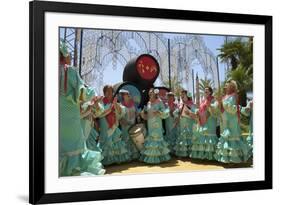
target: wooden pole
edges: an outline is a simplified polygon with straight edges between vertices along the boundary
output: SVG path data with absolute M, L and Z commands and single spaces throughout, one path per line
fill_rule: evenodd
M 193 99 L 195 99 L 195 95 L 194 86 L 194 71 L 192 68 L 192 87 L 193 95 Z
M 220 94 L 221 91 L 220 86 L 220 82 L 219 71 L 219 67 L 218 56 L 216 58 L 217 70 L 217 74 L 218 86 L 218 90 L 220 92 L 218 92 L 220 96 L 221 92 Z
M 169 77 L 169 88 L 171 91 L 171 69 L 170 62 L 171 64 L 170 59 L 170 39 L 168 39 L 168 63 Z
M 196 75 L 196 104 L 198 108 L 200 104 L 200 98 L 199 87 L 199 83 L 198 72 Z
M 82 78 L 81 74 L 82 64 L 82 56 L 83 52 L 82 54 L 83 46 L 83 29 L 81 29 L 80 36 L 80 47 L 78 48 L 80 48 L 79 52 L 80 50 L 79 59 L 79 74 Z
M 64 31 L 64 42 L 66 40 L 67 28 L 65 28 Z
M 78 36 L 79 29 L 75 29 L 75 33 L 74 46 L 74 56 L 73 63 L 74 67 L 77 67 L 77 59 L 78 61 L 77 56 L 77 44 L 79 41 L 79 34 Z

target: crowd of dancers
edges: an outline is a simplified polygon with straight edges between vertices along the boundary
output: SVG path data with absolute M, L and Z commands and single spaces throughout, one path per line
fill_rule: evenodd
M 159 97 L 159 90 L 153 88 L 149 89 L 149 100 L 146 106 L 141 110 L 137 109 L 129 91 L 123 89 L 118 92 L 122 100 L 118 102 L 112 86 L 106 85 L 103 89 L 103 96 L 97 96 L 93 89 L 86 86 L 75 68 L 69 66 L 69 55 L 63 42 L 60 47 L 60 118 L 59 123 L 60 156 L 59 160 L 60 176 L 89 175 L 104 175 L 106 165 L 125 163 L 136 160 L 151 164 L 156 164 L 167 161 L 172 157 L 187 158 L 194 158 L 206 160 L 214 160 L 224 163 L 243 163 L 248 161 L 252 156 L 253 139 L 252 130 L 252 114 L 253 104 L 251 100 L 246 107 L 239 106 L 237 95 L 237 85 L 235 81 L 231 80 L 226 83 L 224 97 L 213 97 L 213 91 L 211 87 L 205 87 L 204 97 L 199 106 L 194 105 L 191 94 L 186 90 L 181 91 L 180 101 L 176 100 L 174 93 L 169 92 L 165 104 Z M 146 125 L 147 131 L 141 149 L 136 145 L 129 133 L 130 128 L 136 124 L 139 117 Z M 249 134 L 246 138 L 242 136 L 240 125 L 241 113 L 250 119 Z M 220 135 L 218 138 L 216 129 L 220 124 Z

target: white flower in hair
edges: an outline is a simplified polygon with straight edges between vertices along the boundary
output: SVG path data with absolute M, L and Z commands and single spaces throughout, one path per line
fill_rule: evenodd
M 154 93 L 157 94 L 159 94 L 159 89 L 154 89 Z

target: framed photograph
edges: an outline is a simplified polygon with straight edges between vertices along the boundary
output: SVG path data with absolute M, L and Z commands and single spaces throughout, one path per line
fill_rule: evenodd
M 30 185 L 30 203 L 34 204 L 132 198 L 236 191 L 272 189 L 272 16 L 145 8 L 68 3 L 32 1 L 30 5 Z

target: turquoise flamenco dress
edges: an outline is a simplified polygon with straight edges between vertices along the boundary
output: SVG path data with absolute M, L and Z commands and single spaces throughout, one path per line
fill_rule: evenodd
M 104 110 L 101 104 L 99 102 L 97 106 L 95 106 L 89 107 L 89 110 L 88 107 L 88 106 L 90 102 L 91 101 L 84 103 L 82 107 L 82 112 L 84 116 L 82 116 L 81 122 L 84 133 L 84 134 L 86 137 L 86 142 L 87 148 L 93 151 L 97 151 L 102 152 L 100 145 L 98 142 L 99 133 L 96 131 L 95 126 L 96 122 L 95 119 L 99 117 L 103 112 Z
M 141 155 L 140 160 L 146 163 L 152 164 L 156 164 L 167 161 L 171 158 L 169 154 L 170 151 L 168 147 L 168 143 L 164 140 L 163 136 L 162 119 L 166 119 L 169 115 L 169 110 L 165 108 L 163 103 L 161 100 L 157 99 L 155 103 L 148 102 L 146 109 L 148 118 L 147 122 L 148 132 L 147 136 L 145 136 L 144 147 L 141 151 Z M 160 115 L 155 115 L 154 113 L 155 111 L 159 111 Z
M 247 161 L 249 157 L 249 148 L 243 139 L 241 135 L 241 131 L 239 123 L 239 118 L 238 111 L 241 107 L 237 104 L 236 95 L 230 95 L 223 98 L 222 105 L 223 107 L 221 111 L 222 113 L 222 129 L 221 136 L 217 145 L 217 149 L 215 155 L 215 159 L 220 162 L 227 163 L 242 163 Z
M 175 122 L 176 118 L 173 113 L 177 108 L 176 104 L 173 102 L 174 103 L 169 105 L 167 102 L 166 107 L 170 110 L 169 114 L 168 118 L 167 118 L 164 120 L 165 122 L 166 133 L 164 137 L 165 141 L 168 143 L 171 153 L 174 153 L 174 148 L 176 141 L 178 132 L 178 128 L 179 127 L 175 126 Z
M 133 160 L 139 159 L 140 155 L 140 154 L 137 148 L 129 134 L 129 130 L 131 126 L 135 124 L 135 117 L 136 109 L 134 106 L 128 107 L 123 104 L 125 107 L 125 114 L 122 118 L 121 121 L 124 122 L 119 124 L 121 124 L 122 132 L 122 138 L 124 141 L 126 145 L 126 147 L 129 153 L 130 159 Z
M 203 101 L 200 106 L 201 110 L 199 108 L 198 122 L 195 130 L 193 133 L 191 152 L 190 157 L 193 158 L 200 159 L 215 160 L 214 156 L 216 149 L 217 144 L 218 142 L 218 138 L 216 134 L 217 118 L 217 113 L 213 110 L 212 109 L 212 104 L 209 107 L 203 108 L 204 104 L 207 101 Z M 214 100 L 213 100 L 209 103 L 215 103 L 214 102 Z
M 99 134 L 98 133 L 94 127 L 92 127 L 92 128 L 86 142 L 88 149 L 95 151 L 99 151 L 102 152 L 102 149 L 100 147 L 100 143 L 98 141 Z
M 94 91 L 90 88 L 86 88 L 83 81 L 80 77 L 77 72 L 74 68 L 70 67 L 64 70 L 64 68 L 60 67 L 61 70 L 60 79 L 59 114 L 59 123 L 60 127 L 59 132 L 59 176 L 94 175 L 101 175 L 105 173 L 105 171 L 101 163 L 102 157 L 101 153 L 97 151 L 91 151 L 87 149 L 86 144 L 86 138 L 83 131 L 81 123 L 80 112 L 80 104 L 79 100 L 81 96 L 84 100 L 91 99 L 95 95 Z
M 177 109 L 174 113 L 177 119 L 179 117 L 178 132 L 177 138 L 176 141 L 174 148 L 175 152 L 175 155 L 179 157 L 189 157 L 189 156 L 191 152 L 192 140 L 193 130 L 193 126 L 195 122 L 191 117 L 184 115 L 181 114 L 182 108 L 183 108 L 183 104 L 182 104 L 179 109 Z M 194 104 L 190 105 L 189 106 L 191 112 L 194 112 L 196 108 Z
M 249 151 L 249 157 L 252 157 L 253 155 L 253 112 L 251 108 L 250 108 L 250 104 L 251 102 L 252 101 L 248 102 L 247 106 L 242 108 L 241 111 L 242 114 L 250 118 L 249 121 L 249 134 L 246 139 L 246 143 L 248 144 L 250 150 Z M 248 108 L 249 108 L 249 109 L 245 109 Z
M 122 132 L 119 128 L 119 120 L 125 115 L 125 111 L 124 107 L 120 105 L 121 107 L 121 113 L 119 113 L 116 109 L 112 111 L 109 114 L 105 112 L 113 106 L 112 105 L 111 103 L 105 103 L 104 101 L 103 106 L 105 111 L 100 117 L 99 121 L 100 133 L 100 139 L 99 137 L 100 146 L 102 150 L 102 154 L 104 158 L 102 162 L 104 165 L 119 164 L 123 162 L 126 162 L 130 160 L 130 155 L 128 149 L 127 149 L 124 141 L 121 136 Z M 111 119 L 115 119 L 113 121 L 109 121 L 109 116 L 111 116 Z

